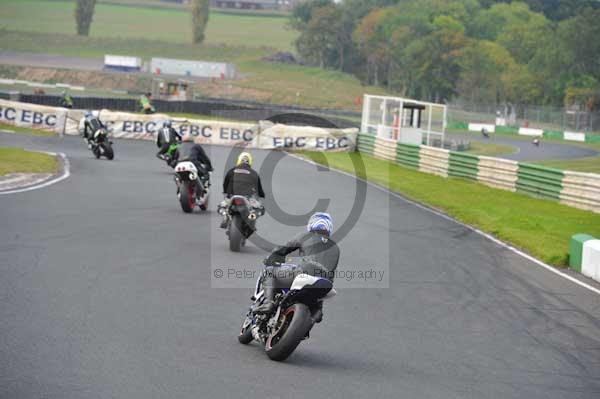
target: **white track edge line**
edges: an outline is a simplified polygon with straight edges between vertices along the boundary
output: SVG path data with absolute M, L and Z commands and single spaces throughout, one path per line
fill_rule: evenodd
M 39 151 L 47 154 L 60 157 L 62 161 L 63 165 L 63 173 L 59 176 L 53 179 L 47 181 L 43 183 L 31 186 L 25 188 L 12 190 L 8 191 L 1 191 L 0 195 L 20 193 L 42 188 L 52 185 L 61 181 L 69 177 L 70 175 L 70 164 L 68 159 L 64 153 L 56 153 Z
M 445 219 L 451 221 L 464 227 L 486 238 L 500 246 L 542 267 L 551 272 L 595 293 L 600 295 L 600 290 L 567 274 L 560 271 L 556 268 L 547 264 L 540 260 L 524 252 L 497 238 L 474 227 L 464 223 L 448 215 L 407 198 L 384 187 L 344 171 L 317 163 L 313 161 L 294 154 L 288 153 L 292 157 L 316 166 L 325 167 L 336 172 L 353 178 L 361 181 L 379 190 L 389 194 L 401 200 Z

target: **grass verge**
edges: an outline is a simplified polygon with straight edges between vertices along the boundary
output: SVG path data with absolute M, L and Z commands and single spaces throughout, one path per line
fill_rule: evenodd
M 56 173 L 58 170 L 58 161 L 55 156 L 43 153 L 26 151 L 20 148 L 12 148 L 0 147 L 0 176 L 12 173 Z
M 466 152 L 474 155 L 491 156 L 496 156 L 510 154 L 516 152 L 517 148 L 513 146 L 491 143 L 486 143 L 474 141 L 470 143 L 471 149 Z
M 7 124 L 3 123 L 0 123 L 0 130 L 6 130 L 11 131 L 17 134 L 24 134 L 37 136 L 41 136 L 50 137 L 57 135 L 53 132 L 52 132 L 21 127 Z
M 600 237 L 600 215 L 594 213 L 573 208 L 551 201 L 533 198 L 522 194 L 491 188 L 478 183 L 456 178 L 445 178 L 420 172 L 402 167 L 389 161 L 381 160 L 359 153 L 325 153 L 303 152 L 299 154 L 322 164 L 326 163 L 333 168 L 356 174 L 352 162 L 353 158 L 361 157 L 366 169 L 358 173 L 360 177 L 381 185 L 414 200 L 441 210 L 454 218 L 495 236 L 525 251 L 549 264 L 564 268 L 568 263 L 568 246 L 571 235 L 578 233 L 586 233 Z
M 596 156 L 594 157 L 588 157 L 570 160 L 558 160 L 538 161 L 532 162 L 539 165 L 546 166 L 554 168 L 566 170 L 600 174 L 600 156 Z

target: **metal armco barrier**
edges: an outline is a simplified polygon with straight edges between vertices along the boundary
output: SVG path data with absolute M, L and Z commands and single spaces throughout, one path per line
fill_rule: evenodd
M 515 192 L 515 191 L 539 198 L 559 201 L 565 205 L 600 213 L 600 174 L 565 171 L 493 157 L 478 156 L 431 147 L 408 145 L 366 134 L 359 134 L 357 148 L 360 152 L 383 159 L 392 160 L 402 166 L 445 177 L 455 177 L 473 180 L 491 187 Z M 395 159 L 391 151 L 396 145 Z

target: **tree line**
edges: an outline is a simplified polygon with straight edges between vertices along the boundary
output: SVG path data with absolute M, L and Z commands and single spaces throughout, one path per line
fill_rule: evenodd
M 204 33 L 209 17 L 209 4 L 210 0 L 191 0 L 191 7 L 192 39 L 192 43 L 202 43 L 205 37 Z M 77 35 L 88 36 L 92 22 L 95 8 L 96 0 L 77 0 L 74 13 L 76 24 Z
M 593 0 L 348 0 L 338 4 L 329 0 L 313 0 L 301 4 L 294 9 L 289 25 L 301 33 L 295 43 L 298 53 L 304 61 L 321 68 L 337 69 L 354 74 L 365 83 L 385 87 L 404 96 L 445 103 L 457 97 L 473 103 L 506 104 L 580 105 L 588 109 L 600 108 L 600 2 Z

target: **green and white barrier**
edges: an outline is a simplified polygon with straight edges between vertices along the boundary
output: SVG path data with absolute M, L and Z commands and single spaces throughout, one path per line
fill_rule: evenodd
M 402 144 L 389 139 L 380 138 L 373 135 L 359 134 L 357 147 L 360 152 L 379 158 L 397 162 L 397 164 L 424 172 L 445 177 L 457 177 L 476 181 L 495 188 L 521 193 L 540 198 L 554 200 L 573 207 L 600 213 L 600 175 L 589 173 L 571 172 L 503 159 L 484 156 L 477 156 L 433 147 Z
M 571 206 L 589 210 L 600 213 L 600 175 L 596 174 L 578 172 L 564 171 L 564 175 L 562 183 L 563 188 L 560 194 L 560 202 Z
M 478 156 L 479 161 L 478 168 L 477 181 L 489 186 L 496 188 L 516 192 L 516 183 L 518 179 L 518 174 L 519 164 L 515 161 L 485 156 Z
M 571 239 L 569 249 L 569 267 L 573 270 L 583 274 L 588 277 L 600 282 L 600 240 L 586 234 L 575 234 Z

